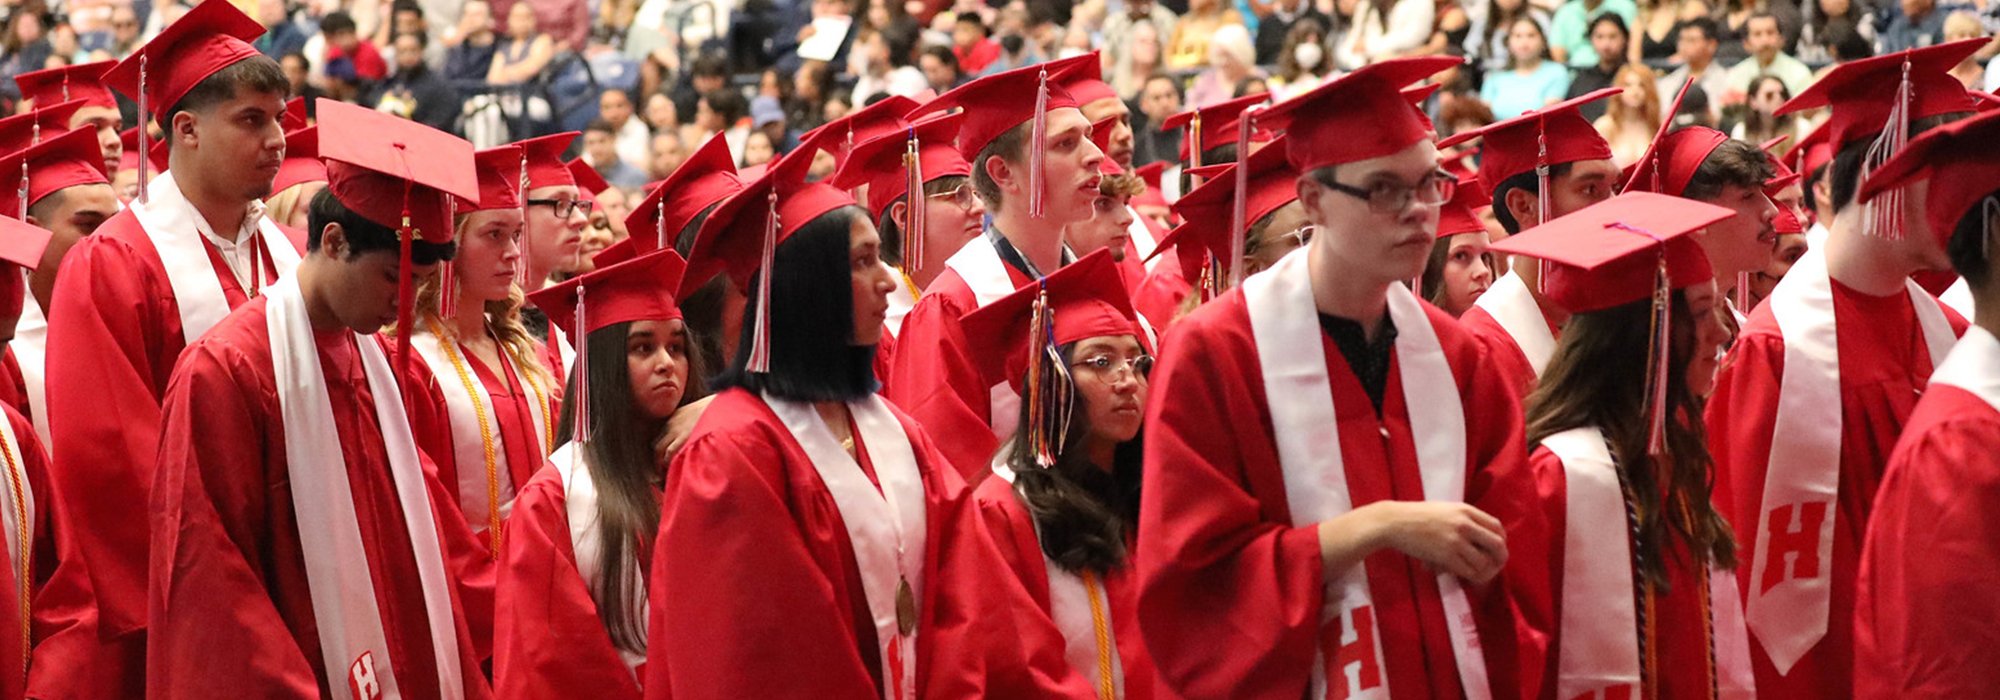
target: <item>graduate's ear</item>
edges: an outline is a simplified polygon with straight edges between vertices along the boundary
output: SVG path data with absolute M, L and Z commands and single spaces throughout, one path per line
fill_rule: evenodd
M 1517 223 L 1519 230 L 1524 230 L 1540 224 L 1541 220 L 1539 209 L 1539 195 L 1519 186 L 1508 190 L 1504 197 L 1504 205 Z
M 983 165 L 987 174 L 1003 193 L 1017 193 L 1025 189 L 1016 186 L 1016 173 L 1014 167 L 999 155 L 990 155 Z
M 182 110 L 175 113 L 166 137 L 177 142 L 170 149 L 174 147 L 187 147 L 195 145 L 198 141 L 195 128 L 200 117 L 192 110 Z
M 903 201 L 899 201 L 891 205 L 889 212 L 891 219 L 896 225 L 899 230 L 907 231 L 908 227 L 907 220 L 908 207 L 909 207 L 907 196 Z
M 347 258 L 349 242 L 346 240 L 344 228 L 337 222 L 327 222 L 318 237 L 318 243 L 312 252 L 320 253 L 333 260 L 343 260 Z

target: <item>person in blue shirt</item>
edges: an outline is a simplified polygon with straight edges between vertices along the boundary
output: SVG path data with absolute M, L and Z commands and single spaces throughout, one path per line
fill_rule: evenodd
M 1568 91 L 1571 75 L 1566 67 L 1551 59 L 1546 38 L 1539 23 L 1528 17 L 1521 17 L 1508 27 L 1507 37 L 1510 59 L 1505 70 L 1488 73 L 1481 90 L 1481 96 L 1492 109 L 1496 119 L 1505 120 L 1560 101 Z

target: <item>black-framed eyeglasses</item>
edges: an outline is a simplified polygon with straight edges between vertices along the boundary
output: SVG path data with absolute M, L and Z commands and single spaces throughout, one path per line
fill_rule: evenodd
M 588 203 L 580 199 L 530 199 L 525 202 L 531 206 L 549 206 L 556 217 L 560 219 L 566 219 L 579 211 L 588 211 Z
M 1366 189 L 1328 180 L 1318 180 L 1321 184 L 1334 191 L 1366 201 L 1372 211 L 1380 213 L 1398 213 L 1406 210 L 1413 202 L 1430 205 L 1441 204 L 1453 196 L 1457 183 L 1457 177 L 1440 169 L 1428 173 L 1415 185 L 1389 180 L 1379 181 Z
M 1114 358 L 1108 355 L 1101 355 L 1088 358 L 1072 363 L 1073 369 L 1086 369 L 1108 382 L 1114 382 L 1127 372 L 1139 379 L 1147 379 L 1154 364 L 1154 357 L 1148 353 L 1128 358 Z
M 946 200 L 964 210 L 971 210 L 978 200 L 976 191 L 970 183 L 965 183 L 950 191 L 930 194 L 927 195 L 927 199 L 936 200 Z

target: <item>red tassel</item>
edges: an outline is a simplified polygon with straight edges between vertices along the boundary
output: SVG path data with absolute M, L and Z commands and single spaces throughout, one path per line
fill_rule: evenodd
M 1902 150 L 1907 143 L 1910 117 L 1909 108 L 1912 96 L 1910 79 L 1911 61 L 1905 57 L 1896 97 L 1883 131 L 1869 147 L 1864 156 L 1863 167 L 1864 178 Z M 1864 234 L 1891 240 L 1901 240 L 1903 236 L 1903 216 L 1905 209 L 1905 188 L 1897 187 L 1883 192 L 1865 205 L 1863 224 Z
M 17 218 L 22 221 L 26 221 L 28 217 L 29 171 L 28 161 L 23 159 L 21 174 L 17 191 L 17 195 L 19 204 Z
M 137 142 L 138 153 L 137 188 L 137 199 L 141 204 L 148 203 L 148 172 L 150 149 L 149 144 L 147 83 L 148 77 L 148 56 L 142 49 L 140 54 L 139 69 L 139 88 L 137 92 L 137 119 L 138 123 Z
M 774 184 L 768 195 L 769 210 L 764 233 L 758 273 L 756 312 L 751 349 L 746 362 L 746 370 L 753 373 L 768 373 L 770 362 L 770 296 L 774 254 L 780 224 L 778 212 L 778 194 Z
M 532 291 L 533 287 L 529 278 L 532 257 L 533 237 L 527 223 L 530 214 L 527 193 L 529 186 L 528 164 L 525 155 L 521 164 L 519 188 L 517 192 L 523 217 L 524 227 L 520 245 L 521 263 L 517 270 L 517 283 L 524 291 Z
M 1653 330 L 1648 383 L 1649 425 L 1648 453 L 1657 456 L 1665 455 L 1668 451 L 1665 442 L 1668 384 L 1670 380 L 1671 306 L 1671 284 L 1666 258 L 1663 253 L 1659 259 L 1652 309 Z
M 1184 139 L 1188 145 L 1189 157 L 1188 168 L 1198 168 L 1202 166 L 1201 157 L 1201 142 L 1199 136 L 1201 128 L 1201 112 L 1197 108 L 1192 115 Z
M 906 205 L 908 212 L 903 232 L 903 268 L 908 274 L 920 271 L 924 255 L 924 240 L 928 222 L 928 200 L 923 191 L 924 180 L 920 152 L 920 144 L 914 128 L 910 128 L 904 161 L 907 173 Z
M 674 247 L 675 241 L 670 240 L 665 223 L 665 196 L 663 192 L 661 200 L 656 208 L 655 222 L 658 241 L 658 249 L 668 249 Z
M 1751 309 L 1750 287 L 1753 276 L 1751 272 L 1738 272 L 1735 290 L 1735 309 L 1747 315 Z
M 589 382 L 590 370 L 585 299 L 588 285 L 579 283 L 575 305 L 572 343 L 576 356 L 574 362 L 578 396 L 571 399 L 576 401 L 574 439 L 581 444 L 588 444 L 593 436 L 591 403 L 589 399 Z
M 1232 287 L 1242 284 L 1245 276 L 1244 250 L 1247 244 L 1247 203 L 1249 184 L 1248 160 L 1251 150 L 1248 146 L 1254 118 L 1262 109 L 1252 106 L 1239 117 L 1237 126 L 1238 146 L 1235 170 L 1235 185 L 1232 207 L 1229 272 L 1228 284 Z
M 1045 215 L 1045 194 L 1046 186 L 1044 170 L 1047 131 L 1048 79 L 1047 72 L 1044 68 L 1040 73 L 1031 125 L 1029 160 L 1029 181 L 1030 217 L 1041 218 Z

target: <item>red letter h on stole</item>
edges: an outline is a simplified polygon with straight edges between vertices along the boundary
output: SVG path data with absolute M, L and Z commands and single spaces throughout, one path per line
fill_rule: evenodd
M 352 697 L 358 700 L 378 700 L 381 696 L 381 689 L 377 679 L 371 652 L 365 652 L 350 666 L 348 679 Z
M 1763 575 L 1760 584 L 1760 593 L 1767 592 L 1776 585 L 1793 578 L 1815 578 L 1820 575 L 1819 547 L 1822 528 L 1830 505 L 1821 501 L 1796 505 L 1798 526 L 1790 529 L 1786 528 L 1794 519 L 1795 505 L 1780 506 L 1771 510 L 1767 517 L 1768 541 Z M 1787 564 L 1787 555 L 1795 555 L 1795 559 Z
M 1346 700 L 1349 696 L 1381 686 L 1381 671 L 1376 651 L 1376 633 L 1371 606 L 1360 606 L 1349 611 L 1341 616 L 1341 639 L 1329 666 L 1328 690 L 1329 700 Z M 1348 671 L 1350 666 L 1356 667 L 1351 675 Z

